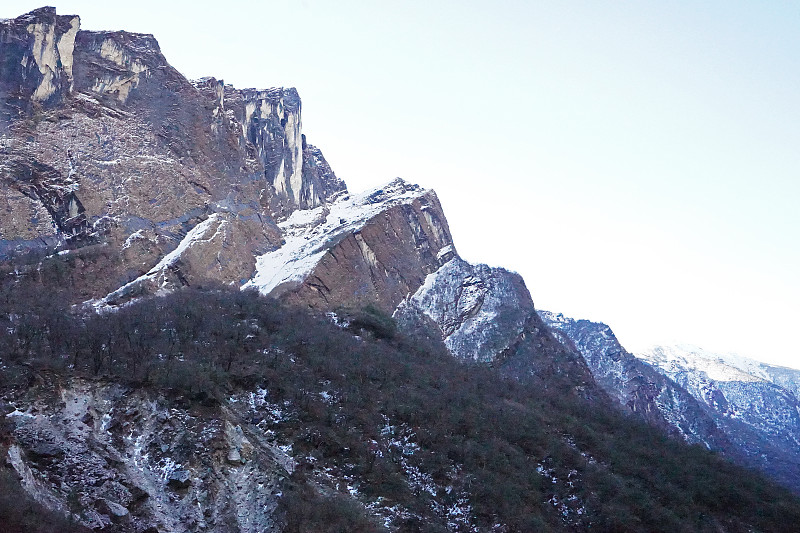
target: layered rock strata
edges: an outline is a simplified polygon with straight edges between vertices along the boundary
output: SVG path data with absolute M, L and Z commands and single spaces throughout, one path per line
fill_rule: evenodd
M 266 294 L 279 296 L 290 302 L 303 304 L 316 309 L 332 310 L 342 306 L 359 306 L 374 304 L 389 314 L 406 295 L 417 290 L 429 273 L 436 271 L 443 262 L 455 253 L 447 223 L 435 192 L 405 182 L 399 178 L 385 186 L 357 195 L 342 197 L 339 201 L 311 210 L 297 211 L 279 225 L 286 241 L 281 247 L 258 257 L 255 276 L 245 287 L 251 286 Z

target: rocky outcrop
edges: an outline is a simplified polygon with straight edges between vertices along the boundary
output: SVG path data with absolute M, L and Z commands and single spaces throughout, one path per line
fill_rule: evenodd
M 266 406 L 265 391 L 239 394 L 227 406 L 203 407 L 138 389 L 134 390 L 118 384 L 74 379 L 63 383 L 41 375 L 38 383 L 28 391 L 10 397 L 12 411 L 6 417 L 15 424 L 14 437 L 7 449 L 7 462 L 17 473 L 25 490 L 42 504 L 92 528 L 126 532 L 157 531 L 163 532 L 216 531 L 259 532 L 276 530 L 275 511 L 283 483 L 293 469 L 292 458 L 245 419 Z M 259 418 L 270 419 L 263 411 Z
M 524 331 L 534 309 L 533 303 L 521 277 L 517 274 L 484 265 L 472 265 L 459 258 L 454 258 L 429 277 L 404 305 L 420 307 L 440 328 L 447 347 L 461 358 L 477 362 L 490 363 L 495 361 L 511 348 L 515 341 Z
M 260 91 L 247 89 L 241 93 L 244 112 L 242 123 L 246 138 L 255 146 L 258 157 L 264 168 L 264 176 L 267 183 L 271 184 L 276 193 L 275 203 L 272 207 L 278 213 L 285 216 L 294 208 L 301 207 L 306 208 L 315 206 L 303 192 L 303 153 L 300 115 L 301 111 L 301 101 L 295 89 L 275 89 Z
M 74 80 L 73 71 L 74 44 L 79 28 L 79 18 L 75 16 L 58 16 L 53 7 L 44 7 L 0 25 L 0 41 L 2 48 L 2 60 L 0 64 L 0 132 L 7 130 L 11 121 L 30 114 L 37 108 L 52 108 L 60 104 L 72 90 Z
M 151 294 L 178 286 L 193 286 L 202 285 L 210 280 L 231 280 L 240 284 L 245 283 L 252 273 L 254 257 L 263 251 L 264 229 L 259 220 L 222 212 L 214 213 L 191 229 L 176 247 L 147 272 L 105 296 L 92 302 L 96 306 L 116 306 L 142 294 Z M 139 230 L 128 238 L 123 246 L 123 251 L 138 240 L 147 241 L 153 237 Z M 275 240 L 281 239 L 277 229 L 271 237 Z
M 347 193 L 347 188 L 345 183 L 337 177 L 323 155 L 320 149 L 307 143 L 304 134 L 302 138 L 303 146 L 303 177 L 302 181 L 303 185 L 299 200 L 300 209 L 309 209 L 330 202 Z
M 344 306 L 357 307 L 373 304 L 390 314 L 405 296 L 417 290 L 428 274 L 437 270 L 441 264 L 455 253 L 447 223 L 435 193 L 398 179 L 384 186 L 361 194 L 343 197 L 338 201 L 308 211 L 297 211 L 279 225 L 286 241 L 282 246 L 257 258 L 257 273 L 245 287 L 254 287 L 263 293 L 278 296 L 288 302 L 306 305 L 314 309 L 331 310 Z
M 420 316 L 436 324 L 448 350 L 462 360 L 488 364 L 516 378 L 534 378 L 545 386 L 559 386 L 567 384 L 589 396 L 598 395 L 598 391 L 585 364 L 575 351 L 561 345 L 553 336 L 536 313 L 533 302 L 523 280 L 518 274 L 484 265 L 472 265 L 457 257 L 452 257 L 440 268 L 426 277 L 424 284 L 398 306 L 395 316 L 403 327 L 411 329 L 420 327 Z

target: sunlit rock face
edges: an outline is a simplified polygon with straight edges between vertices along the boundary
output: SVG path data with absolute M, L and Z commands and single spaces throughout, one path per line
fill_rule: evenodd
M 241 91 L 229 90 L 229 106 L 240 119 L 243 135 L 253 146 L 258 159 L 264 169 L 264 177 L 275 193 L 270 207 L 275 218 L 283 219 L 296 209 L 311 209 L 327 202 L 346 191 L 346 184 L 337 178 L 325 160 L 320 150 L 308 144 L 302 132 L 300 97 L 295 89 L 274 88 L 266 90 L 245 89 Z
M 390 314 L 406 295 L 417 290 L 428 274 L 438 269 L 444 257 L 448 258 L 455 254 L 449 229 L 435 192 L 396 179 L 385 186 L 355 195 L 342 196 L 338 200 L 311 210 L 296 211 L 286 221 L 279 223 L 285 241 L 282 246 L 258 257 L 255 277 L 246 286 L 253 286 L 263 293 L 281 297 L 286 301 L 320 309 L 335 309 L 342 306 L 356 307 L 373 304 Z
M 321 152 L 306 142 L 301 130 L 300 99 L 295 89 L 238 90 L 211 77 L 191 82 L 169 65 L 153 36 L 125 32 L 81 31 L 78 16 L 58 16 L 53 8 L 45 8 L 0 23 L 0 183 L 0 200 L 6 207 L 0 211 L 0 257 L 6 259 L 32 251 L 43 254 L 95 245 L 105 245 L 108 258 L 90 284 L 83 288 L 85 297 L 102 297 L 150 272 L 179 247 L 193 229 L 216 215 L 215 221 L 224 221 L 224 238 L 216 232 L 213 246 L 200 239 L 191 242 L 210 251 L 187 254 L 170 264 L 168 286 L 208 277 L 225 283 L 242 284 L 253 276 L 256 256 L 280 245 L 282 237 L 275 223 L 298 209 L 317 207 L 346 192 L 346 185 L 334 175 Z
M 73 62 L 74 44 L 79 28 L 79 18 L 75 16 L 58 16 L 54 8 L 45 7 L 15 19 L 3 22 L 0 26 L 0 41 L 2 48 L 2 61 L 0 65 L 0 91 L 2 115 L 0 122 L 0 131 L 6 129 L 11 121 L 31 112 L 34 107 L 56 107 L 71 92 L 73 84 Z
M 256 148 L 259 160 L 264 167 L 265 179 L 275 190 L 277 203 L 276 207 L 282 215 L 301 205 L 301 200 L 305 200 L 304 208 L 313 207 L 303 195 L 303 154 L 301 126 L 301 102 L 296 90 L 292 89 L 272 89 L 264 91 L 246 90 L 242 92 L 244 107 L 243 123 L 246 137 Z

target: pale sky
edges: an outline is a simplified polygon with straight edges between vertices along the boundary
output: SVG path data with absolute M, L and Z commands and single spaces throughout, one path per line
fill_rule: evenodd
M 56 4 L 59 14 L 80 14 L 83 29 L 118 29 L 155 34 L 169 62 L 188 77 L 214 76 L 239 87 L 295 86 L 303 98 L 303 130 L 353 192 L 383 184 L 396 176 L 438 191 L 460 254 L 469 261 L 505 267 L 523 274 L 537 307 L 609 324 L 629 350 L 664 342 L 692 343 L 713 351 L 733 351 L 772 363 L 800 368 L 800 350 L 793 341 L 800 318 L 800 208 L 800 4 L 795 2 L 675 1 L 332 1 L 141 1 L 124 3 L 67 1 Z M 0 6 L 0 17 L 14 17 L 42 5 L 38 2 L 10 0 Z

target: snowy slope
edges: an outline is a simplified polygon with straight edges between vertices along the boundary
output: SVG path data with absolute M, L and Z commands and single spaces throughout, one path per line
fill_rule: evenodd
M 407 204 L 426 194 L 427 190 L 397 178 L 385 186 L 373 189 L 363 193 L 343 196 L 333 203 L 320 206 L 314 209 L 294 211 L 285 221 L 279 224 L 285 242 L 281 247 L 257 257 L 256 273 L 242 288 L 256 288 L 263 294 L 268 294 L 285 284 L 300 283 L 310 274 L 328 250 L 343 238 L 356 232 L 371 219 L 396 205 Z
M 800 371 L 770 365 L 737 355 L 713 353 L 691 345 L 657 346 L 636 355 L 685 389 L 704 406 L 730 439 L 745 463 L 759 468 L 796 491 L 800 491 L 800 402 L 797 395 Z
M 725 454 L 741 463 L 761 470 L 793 490 L 800 492 L 800 402 L 797 395 L 800 371 L 769 365 L 737 355 L 711 353 L 694 346 L 659 346 L 635 355 L 626 351 L 606 324 L 573 319 L 560 314 L 538 311 L 541 317 L 563 343 L 574 345 L 580 352 L 596 380 L 611 397 L 648 422 L 679 436 L 687 441 L 701 444 Z
M 779 367 L 775 367 L 736 355 L 711 353 L 692 345 L 654 347 L 637 355 L 690 391 L 694 397 L 701 401 L 725 419 L 739 421 L 768 436 L 772 439 L 785 442 L 791 446 L 800 446 L 800 403 L 792 387 L 783 387 L 782 382 L 796 384 L 800 371 Z
M 560 313 L 538 310 L 539 314 L 547 325 L 557 334 L 562 342 L 574 344 L 584 359 L 599 385 L 622 406 L 648 422 L 690 443 L 696 443 L 712 449 L 723 450 L 729 446 L 728 440 L 702 406 L 689 392 L 669 378 L 625 350 L 609 326 L 586 320 L 575 320 Z

